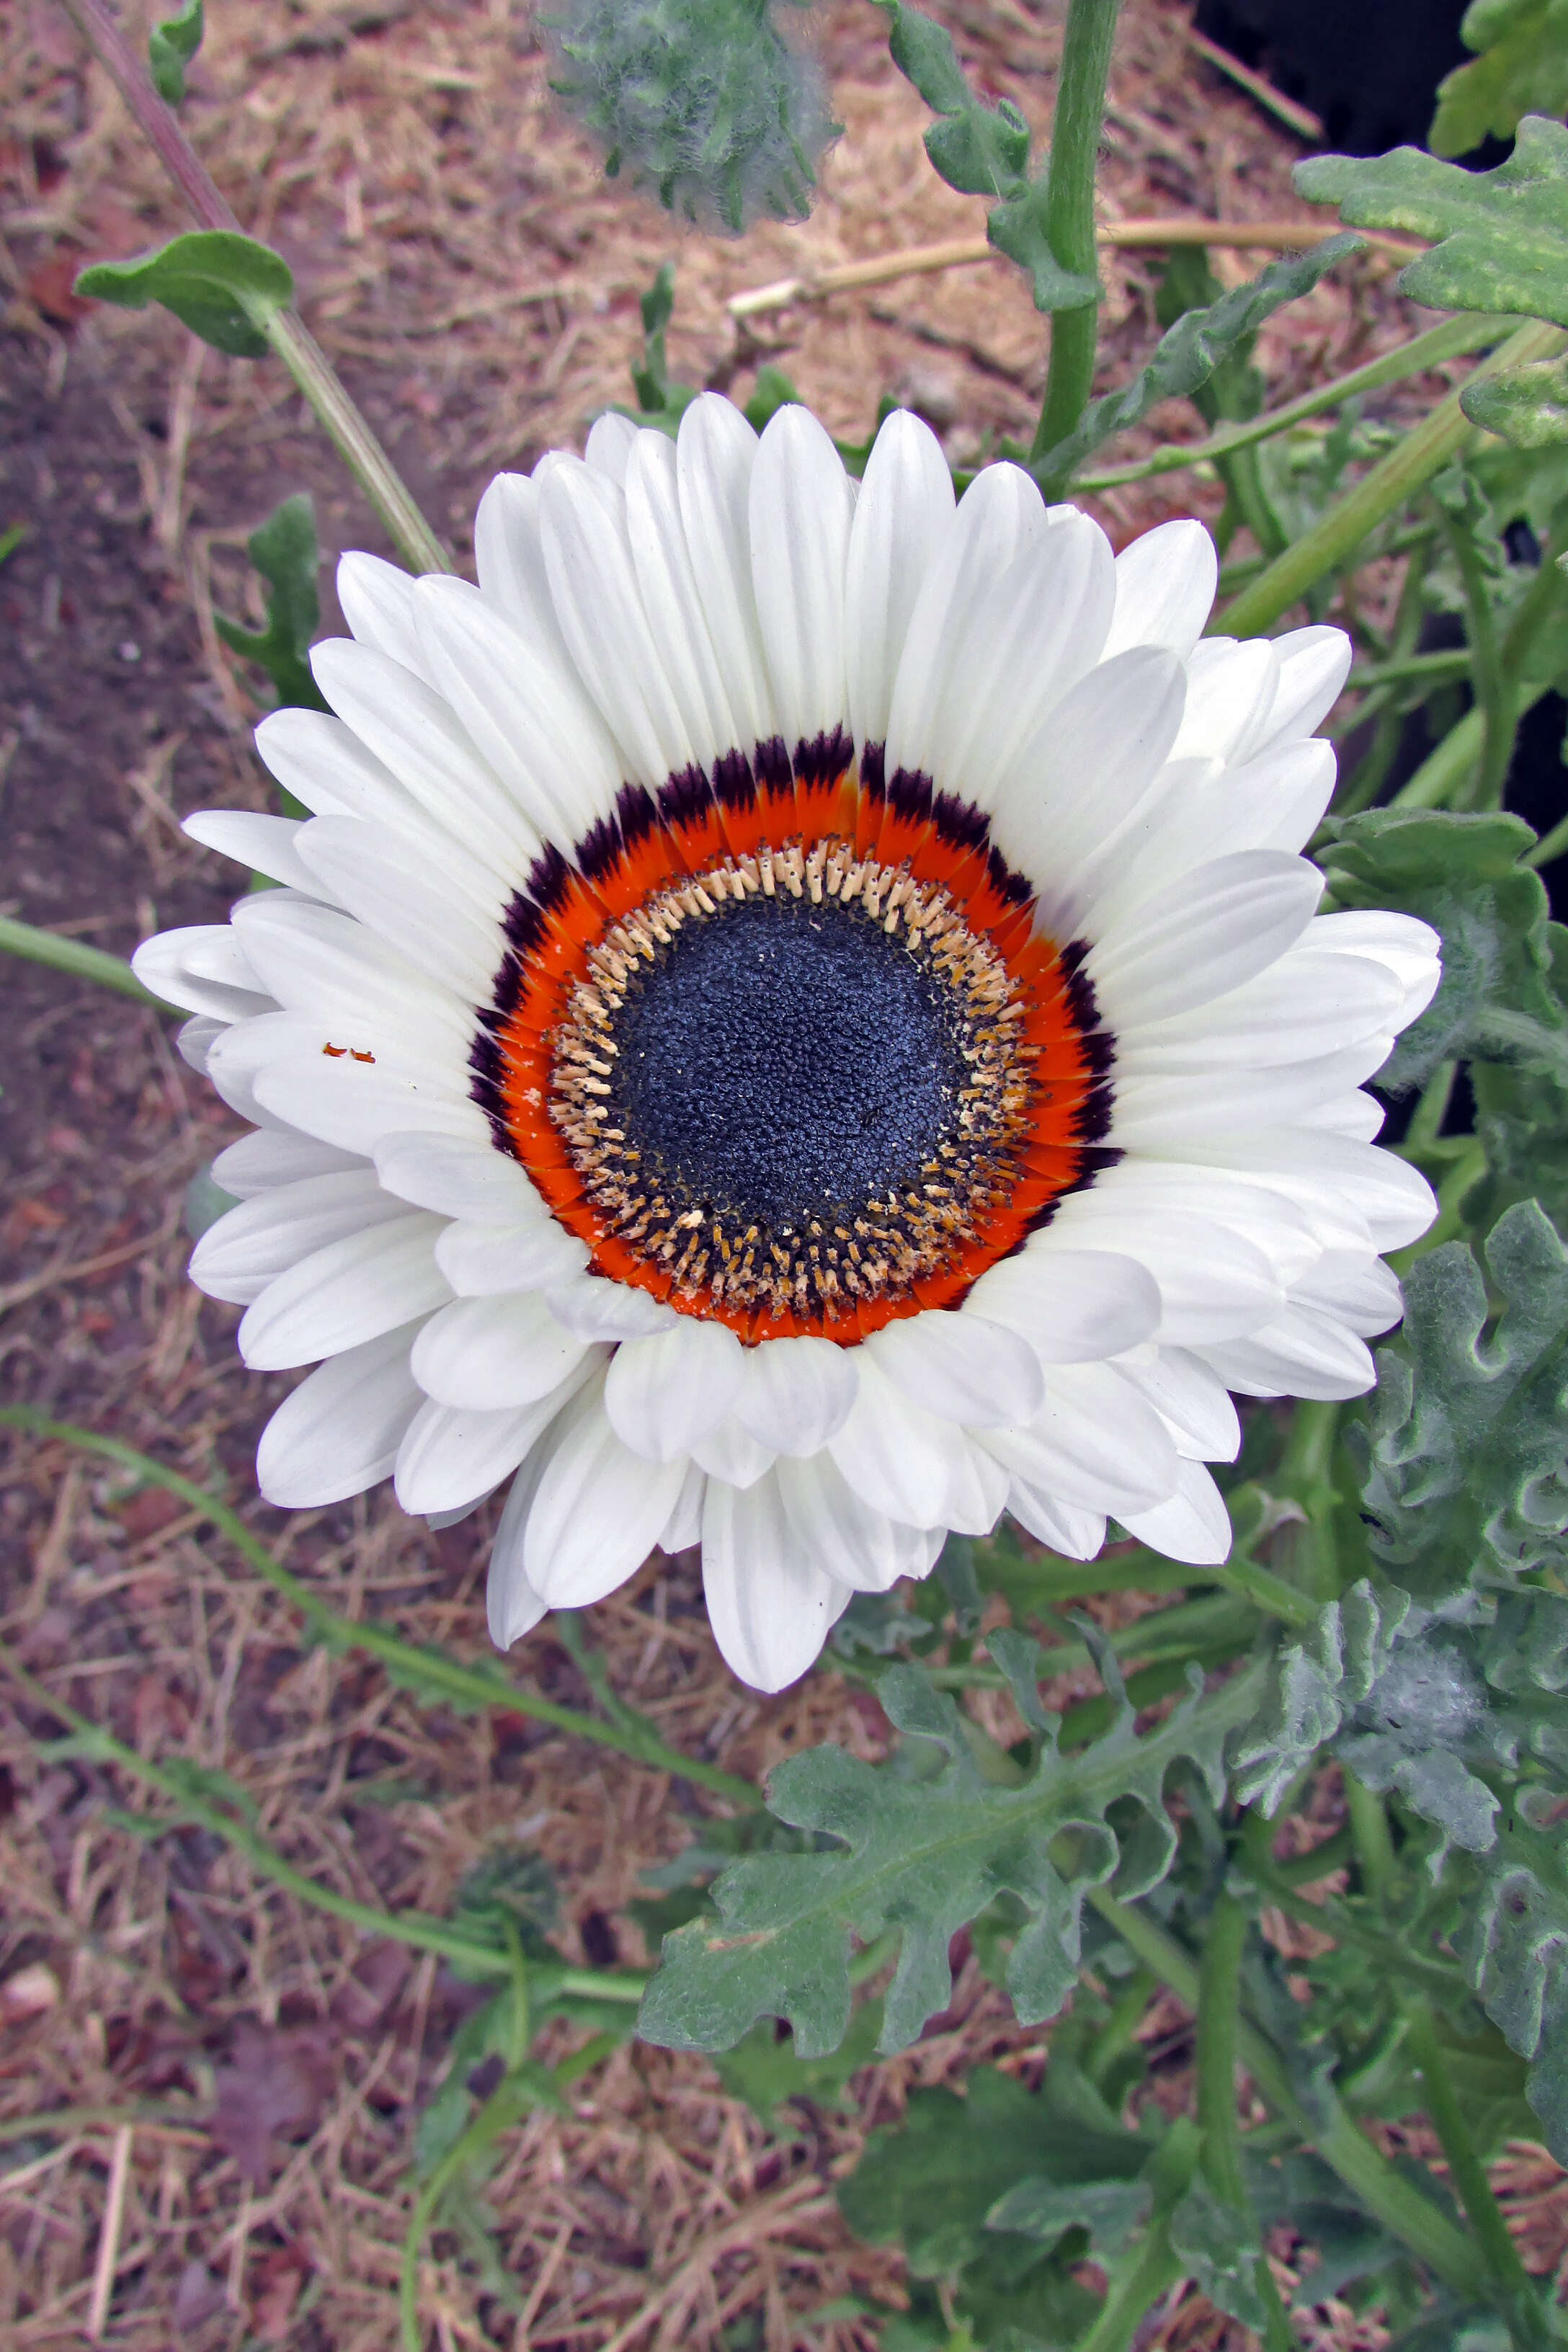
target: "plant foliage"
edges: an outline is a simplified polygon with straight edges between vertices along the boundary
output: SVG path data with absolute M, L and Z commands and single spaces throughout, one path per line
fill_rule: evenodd
M 1510 139 L 1525 114 L 1561 117 L 1568 110 L 1568 0 L 1471 0 L 1459 29 L 1466 46 L 1477 54 L 1471 63 L 1454 68 L 1439 86 L 1437 109 L 1427 142 L 1436 156 L 1456 157 L 1479 146 L 1486 138 Z
M 185 71 L 199 50 L 204 35 L 204 0 L 186 0 L 177 14 L 156 24 L 148 35 L 149 72 L 157 93 L 170 107 L 177 107 L 184 99 Z
M 210 346 L 230 356 L 259 358 L 269 350 L 266 323 L 293 301 L 293 281 L 286 264 L 268 247 L 247 236 L 226 230 L 197 230 L 180 236 L 157 251 L 130 261 L 100 261 L 79 272 L 75 290 L 82 296 L 137 310 L 157 301 Z
M 220 614 L 214 617 L 219 636 L 231 650 L 263 669 L 271 683 L 277 705 L 325 710 L 328 707 L 310 671 L 309 650 L 318 626 L 320 609 L 316 583 L 320 563 L 312 503 L 309 494 L 300 492 L 283 500 L 246 541 L 251 563 L 267 584 L 265 626 L 253 631 Z

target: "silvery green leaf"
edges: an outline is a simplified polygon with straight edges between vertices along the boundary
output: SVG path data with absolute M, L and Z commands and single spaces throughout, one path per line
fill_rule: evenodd
M 1542 1833 L 1516 1820 L 1500 1839 L 1477 1899 L 1468 1905 L 1457 1944 L 1471 1984 L 1511 2049 L 1531 2063 L 1526 2095 L 1543 2128 L 1545 2142 L 1560 2163 L 1568 2162 L 1568 1878 L 1561 1833 Z
M 1497 377 L 1487 377 L 1463 387 L 1459 404 L 1470 422 L 1525 450 L 1536 450 L 1568 442 L 1568 357 L 1523 363 Z
M 1452 158 L 1468 152 L 1489 136 L 1506 141 L 1526 113 L 1561 117 L 1568 111 L 1568 0 L 1472 0 L 1460 26 L 1461 39 L 1477 55 L 1474 61 L 1453 69 L 1439 86 L 1437 109 L 1427 142 L 1435 155 Z
M 1172 2247 L 1210 2301 L 1248 2327 L 1260 2332 L 1268 2326 L 1268 2314 L 1255 2276 L 1262 2249 L 1261 2237 L 1252 2218 L 1221 2200 L 1200 2172 L 1171 2213 L 1168 2227 Z
M 131 260 L 100 262 L 88 267 L 75 279 L 79 295 L 139 310 L 158 301 L 210 346 L 231 356 L 261 357 L 268 351 L 265 322 L 293 301 L 293 282 L 286 263 L 270 248 L 237 232 L 205 230 L 186 233 L 155 252 Z

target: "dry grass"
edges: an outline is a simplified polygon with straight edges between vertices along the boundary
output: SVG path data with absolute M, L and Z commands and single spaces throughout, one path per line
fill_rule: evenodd
M 723 309 L 732 292 L 809 268 L 979 230 L 982 207 L 941 187 L 919 150 L 923 110 L 888 65 L 879 18 L 838 0 L 820 18 L 844 130 L 811 224 L 703 245 L 615 192 L 549 105 L 541 59 L 513 0 L 229 0 L 216 6 L 185 117 L 240 217 L 290 258 L 307 315 L 460 555 L 483 478 L 564 440 L 625 388 L 638 294 L 665 257 L 679 259 L 676 372 L 743 392 L 760 359 L 782 363 L 834 427 L 863 433 L 885 389 L 924 409 L 959 458 L 1028 425 L 1041 374 L 1039 323 L 1012 273 L 990 265 L 796 310 L 746 338 Z M 81 2108 L 96 2118 L 11 2142 L 0 2199 L 0 2333 L 19 2352 L 103 2340 L 128 2352 L 289 2344 L 307 2352 L 392 2352 L 413 2126 L 473 1995 L 448 1972 L 268 1889 L 204 1830 L 139 1840 L 105 1811 L 124 1791 L 100 1765 L 49 1757 L 30 1706 L 0 1718 L 0 2123 Z M 40 692 L 100 629 L 109 669 L 122 632 L 167 691 L 111 709 L 99 774 L 24 747 L 12 784 L 36 807 L 59 787 L 101 835 L 89 898 L 71 902 L 22 862 L 12 905 L 111 945 L 162 920 L 210 919 L 221 886 L 177 831 L 177 813 L 207 798 L 262 801 L 246 738 L 252 709 L 212 630 L 211 589 L 244 595 L 236 549 L 281 489 L 310 482 L 330 548 L 375 537 L 274 373 L 195 352 L 159 320 L 79 312 L 68 286 L 82 258 L 133 249 L 182 225 L 165 187 L 52 0 L 17 0 L 0 21 L 0 74 L 14 101 L 0 156 L 11 348 L 42 383 L 39 498 L 48 536 L 58 476 L 135 558 L 124 614 L 37 554 L 38 604 L 16 623 Z M 525 1843 L 548 1858 L 563 1888 L 562 1949 L 595 1963 L 641 1957 L 624 1909 L 646 1867 L 684 1845 L 708 1800 L 521 1717 L 423 1711 L 363 1661 L 305 1649 L 288 1609 L 174 1507 L 54 1444 L 14 1444 L 1 1503 L 3 1636 L 53 1691 L 154 1758 L 184 1756 L 234 1775 L 278 1845 L 315 1880 L 363 1900 L 440 1911 L 480 1857 Z M 902 2300 L 897 2255 L 853 2243 L 837 2217 L 832 2183 L 915 2084 L 958 2080 L 983 2060 L 1037 2073 L 1045 2048 L 966 1962 L 950 2011 L 914 2050 L 857 2078 L 854 2109 L 769 2135 L 702 2063 L 631 2045 L 579 2084 L 569 2116 L 538 2116 L 508 2137 L 486 2194 L 520 2312 L 488 2295 L 453 2236 L 437 2234 L 421 2282 L 428 2339 L 441 2346 L 849 2352 L 876 2329 L 823 2306 Z M 244 1503 L 256 1431 L 281 1386 L 240 1372 L 230 1313 L 184 1283 L 179 1193 L 232 1126 L 145 1014 L 53 984 L 25 997 L 18 1064 L 47 1070 L 13 1151 L 3 1355 L 11 1392 L 145 1447 Z M 1181 6 L 1130 0 L 1113 85 L 1104 192 L 1110 211 L 1269 217 L 1289 209 L 1289 139 L 1187 51 Z M 738 1691 L 711 1648 L 689 1559 L 652 1569 L 593 1615 L 614 1684 L 683 1749 L 749 1776 L 819 1738 L 880 1754 L 880 1711 L 829 1673 L 772 1702 Z M 427 1536 L 381 1495 L 334 1513 L 250 1517 L 338 1606 L 467 1657 L 483 1654 L 482 1529 Z M 1281 397 L 1411 331 L 1373 257 L 1265 332 L 1264 358 Z M 967 59 L 1040 125 L 1049 119 L 1057 26 L 1016 0 L 965 0 L 950 14 Z M 1560 2261 L 1566 2222 L 1556 2168 L 1521 2149 L 1505 2180 L 1532 2268 Z M 1152 264 L 1110 259 L 1108 366 L 1122 367 L 1152 341 Z M 1240 2346 L 1199 2297 L 1178 2291 L 1147 2344 Z M 585 1706 L 577 1670 L 545 1626 L 517 1662 L 538 1690 Z M 1119 539 L 1175 509 L 1190 484 L 1105 500 Z M 1380 2331 L 1331 2305 L 1315 2322 L 1323 2352 L 1376 2352 Z M 1151 2037 L 1184 2028 L 1169 2002 L 1150 2013 Z

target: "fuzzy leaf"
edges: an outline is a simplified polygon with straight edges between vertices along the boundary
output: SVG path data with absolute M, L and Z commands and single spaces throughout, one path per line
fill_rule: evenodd
M 266 627 L 251 631 L 222 615 L 214 614 L 217 633 L 231 650 L 261 667 L 271 680 L 278 706 L 325 710 L 329 708 L 314 681 L 308 657 L 320 614 L 316 580 L 320 563 L 311 499 L 300 492 L 285 499 L 247 541 L 251 563 L 268 584 Z
M 1500 375 L 1468 384 L 1460 393 L 1460 406 L 1470 422 L 1528 451 L 1568 442 L 1568 357 L 1524 363 Z
M 99 262 L 81 271 L 74 283 L 77 294 L 139 310 L 156 300 L 212 347 L 231 356 L 259 358 L 269 350 L 264 323 L 293 301 L 293 282 L 286 263 L 268 247 L 236 232 L 205 230 L 183 235 L 157 251 L 132 260 Z
M 1468 1246 L 1451 1242 L 1420 1259 L 1406 1276 L 1405 1321 L 1399 1339 L 1378 1352 L 1379 1382 L 1360 1448 L 1369 1456 L 1363 1508 L 1377 1524 L 1370 1540 L 1391 1575 L 1430 1606 L 1450 1599 L 1472 1583 L 1497 1588 L 1519 1573 L 1568 1556 L 1568 1252 L 1537 1205 L 1528 1201 L 1507 1211 L 1491 1232 L 1484 1253 L 1492 1287 L 1503 1303 L 1488 1337 L 1488 1286 Z
M 874 2062 L 881 2019 L 881 2003 L 873 1999 L 854 2011 L 848 2031 L 837 2050 L 826 2057 L 805 2061 L 796 2054 L 792 2039 L 769 2021 L 762 2021 L 731 2051 L 718 2054 L 714 2066 L 729 2095 L 744 2101 L 768 2130 L 780 2128 L 779 2110 L 793 2100 L 834 2114 L 852 2105 L 847 2091 L 853 2074 Z
M 1100 1670 L 1118 1706 L 1113 1727 L 1089 1748 L 1064 1757 L 1047 1735 L 1033 1769 L 1015 1786 L 984 1778 L 956 1706 L 912 1665 L 893 1665 L 879 1680 L 878 1697 L 896 1728 L 937 1751 L 935 1772 L 917 1781 L 902 1759 L 874 1768 L 830 1745 L 789 1759 L 771 1775 L 767 1803 L 781 1821 L 841 1840 L 843 1851 L 744 1858 L 722 1874 L 712 1890 L 719 1918 L 699 1918 L 668 1937 L 645 2000 L 638 2031 L 664 2047 L 731 2048 L 761 2015 L 787 2017 L 801 2057 L 817 2058 L 836 2047 L 848 2022 L 851 1937 L 868 1942 L 893 1927 L 902 1931 L 899 1967 L 887 1996 L 882 2051 L 904 2048 L 951 1996 L 948 1941 L 1004 1891 L 1016 1895 L 1030 1916 L 1008 1964 L 1007 1986 L 1019 2017 L 1033 2023 L 1055 2014 L 1074 1980 L 1083 1891 L 1121 1869 L 1121 1891 L 1132 1897 L 1158 1883 L 1169 1867 L 1176 1839 L 1162 1797 L 1166 1769 L 1182 1758 L 1194 1763 L 1218 1799 L 1225 1735 L 1254 1712 L 1262 1669 L 1240 1675 L 1205 1700 L 1190 1699 L 1141 1740 L 1113 1660 L 1102 1651 Z M 1119 1798 L 1141 1807 L 1146 1833 L 1126 1855 L 1105 1815 Z M 1072 1857 L 1052 1859 L 1052 1843 L 1068 1827 L 1076 1833 Z
M 1100 289 L 1095 274 L 1068 271 L 1059 263 L 1051 248 L 1047 234 L 1048 182 L 1045 170 L 1015 198 L 994 205 L 987 218 L 988 242 L 1029 274 L 1036 308 L 1046 314 L 1071 310 L 1098 301 Z
M 1568 128 L 1533 113 L 1520 121 L 1514 152 L 1506 162 L 1490 172 L 1472 173 L 1407 145 L 1370 160 L 1328 155 L 1308 159 L 1294 171 L 1295 187 L 1310 202 L 1338 205 L 1342 220 L 1358 226 L 1401 230 L 1435 240 L 1432 249 L 1402 269 L 1396 283 L 1409 299 L 1434 308 L 1538 318 L 1568 326 Z
M 1546 891 L 1538 875 L 1521 863 L 1535 838 L 1522 820 L 1504 814 L 1469 814 L 1389 808 L 1328 824 L 1328 845 L 1319 856 L 1334 903 L 1342 908 L 1390 908 L 1419 917 L 1437 929 L 1442 942 L 1442 979 L 1433 1002 L 1403 1035 L 1379 1076 L 1381 1086 L 1396 1092 L 1425 1082 L 1440 1062 L 1453 1057 L 1541 1065 L 1568 1082 L 1568 1024 L 1551 979 L 1556 928 L 1549 923 Z
M 1256 2280 L 1257 2263 L 1262 2250 L 1261 2235 L 1251 2217 L 1221 2201 L 1202 2174 L 1197 2175 L 1171 2215 L 1168 2226 L 1172 2247 L 1209 2300 L 1247 2326 L 1260 2332 L 1268 2326 L 1268 2314 Z
M 1056 2242 L 1070 2229 L 1080 2228 L 1087 2233 L 1092 2253 L 1114 2256 L 1123 2252 L 1131 2237 L 1148 2220 L 1152 2205 L 1152 2188 L 1147 2181 L 1112 2179 L 1062 2186 L 1037 2175 L 1019 2179 L 993 2207 L 986 2218 L 988 2229 L 1029 2237 L 1047 2245 Z
M 1531 2064 L 1525 2095 L 1543 2127 L 1545 2142 L 1559 2163 L 1568 2163 L 1568 1880 L 1561 1835 L 1548 1836 L 1516 1821 L 1500 1840 L 1479 1900 L 1468 1906 L 1458 1947 L 1472 1985 L 1511 2049 Z
M 1322 1608 L 1314 1625 L 1281 1640 L 1270 1663 L 1258 1711 L 1232 1739 L 1229 1755 L 1233 1793 L 1243 1804 L 1257 1805 L 1270 1819 L 1289 1786 L 1324 1744 L 1335 1738 L 1347 1711 L 1370 1694 L 1391 1657 L 1395 1634 L 1408 1605 L 1404 1594 L 1377 1595 L 1364 1579 Z
M 1568 110 L 1568 0 L 1472 0 L 1460 26 L 1462 40 L 1477 56 L 1475 61 L 1453 69 L 1439 86 L 1437 110 L 1427 142 L 1435 155 L 1456 158 L 1479 145 L 1488 135 L 1502 140 L 1511 137 L 1521 119 L 1528 113 L 1561 117 Z
M 1231 356 L 1247 350 L 1262 323 L 1286 303 L 1310 292 L 1331 268 L 1363 246 L 1360 237 L 1341 234 L 1307 251 L 1269 264 L 1256 278 L 1202 309 L 1188 310 L 1161 339 L 1148 362 L 1126 384 L 1089 404 L 1075 432 L 1044 455 L 1035 470 L 1054 482 L 1066 482 L 1100 444 L 1115 434 L 1142 421 L 1162 400 L 1194 395 Z
M 939 175 L 958 192 L 1001 199 L 1016 194 L 1026 171 L 1030 142 L 1029 128 L 1016 106 L 1006 100 L 992 110 L 973 95 L 946 28 L 919 10 L 902 5 L 902 0 L 876 0 L 889 19 L 889 47 L 894 63 L 939 120 L 925 134 L 926 150 Z
M 172 108 L 180 105 L 184 94 L 184 72 L 200 47 L 204 32 L 203 0 L 186 0 L 176 15 L 155 25 L 150 34 L 148 45 L 150 76 L 160 97 Z

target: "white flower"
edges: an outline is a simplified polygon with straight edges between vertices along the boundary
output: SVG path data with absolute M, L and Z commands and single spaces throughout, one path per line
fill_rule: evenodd
M 1334 754 L 1311 734 L 1344 681 L 1348 643 L 1324 626 L 1259 643 L 1200 638 L 1215 587 L 1213 545 L 1197 523 L 1166 524 L 1114 559 L 1100 530 L 1005 464 L 984 470 L 956 509 L 938 444 L 910 415 L 887 421 L 858 494 L 820 425 L 792 406 L 758 438 L 724 399 L 704 395 L 670 440 L 606 417 L 574 457 L 494 482 L 477 518 L 478 588 L 347 556 L 339 588 L 354 639 L 319 646 L 313 667 L 336 717 L 282 710 L 258 729 L 261 757 L 311 819 L 207 812 L 188 830 L 285 887 L 243 898 L 226 926 L 164 933 L 135 959 L 144 982 L 192 1013 L 184 1048 L 256 1130 L 219 1157 L 216 1179 L 242 1201 L 198 1243 L 191 1273 L 206 1293 L 245 1305 L 240 1350 L 258 1369 L 321 1364 L 272 1417 L 258 1452 L 262 1492 L 283 1507 L 329 1505 L 391 1475 L 405 1509 L 449 1520 L 510 1478 L 489 1570 L 489 1623 L 500 1644 L 621 1584 L 652 1549 L 701 1543 L 708 1606 L 723 1654 L 748 1683 L 774 1690 L 805 1670 L 851 1594 L 927 1571 L 948 1530 L 986 1532 L 1004 1509 L 1060 1552 L 1092 1556 L 1108 1517 L 1178 1560 L 1221 1559 L 1229 1527 L 1205 1462 L 1235 1455 L 1237 1393 L 1348 1398 L 1373 1379 L 1364 1339 L 1398 1318 L 1399 1289 L 1377 1254 L 1424 1231 L 1434 1204 L 1417 1172 L 1372 1144 L 1382 1114 L 1362 1087 L 1436 984 L 1436 936 L 1394 913 L 1315 914 L 1321 877 L 1299 854 L 1330 799 Z

